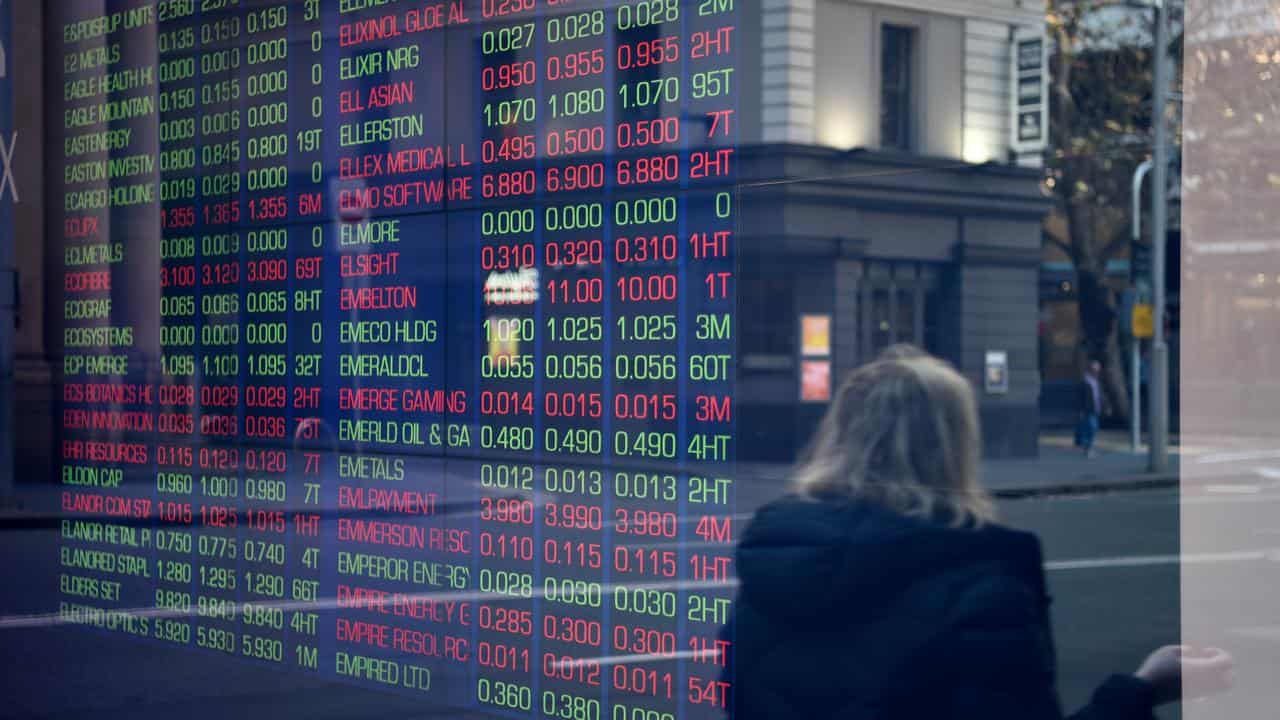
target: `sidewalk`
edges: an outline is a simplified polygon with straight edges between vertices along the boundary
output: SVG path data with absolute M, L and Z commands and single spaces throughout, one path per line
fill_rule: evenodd
M 1174 487 L 1178 484 L 1181 455 L 1180 448 L 1171 442 L 1167 472 L 1154 473 L 1149 472 L 1149 450 L 1144 444 L 1136 454 L 1131 448 L 1128 433 L 1120 431 L 1100 432 L 1095 445 L 1095 458 L 1086 458 L 1074 444 L 1074 437 L 1069 431 L 1042 433 L 1040 440 L 1040 454 L 1038 458 L 983 461 L 983 480 L 997 496 L 1008 497 L 1048 494 L 1065 494 L 1109 490 Z

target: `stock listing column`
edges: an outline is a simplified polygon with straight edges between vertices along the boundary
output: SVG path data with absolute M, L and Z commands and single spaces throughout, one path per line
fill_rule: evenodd
M 291 55 L 302 50 L 290 41 L 290 5 L 283 0 L 260 1 L 232 12 L 242 25 L 238 46 L 242 54 L 233 76 L 244 118 L 236 141 L 243 185 L 241 222 L 235 227 L 240 240 L 243 353 L 241 428 L 241 502 L 240 561 L 239 654 L 275 665 L 303 665 L 310 658 L 305 650 L 288 653 L 286 616 L 280 602 L 315 600 L 318 581 L 288 577 L 289 535 L 295 527 L 288 512 L 290 499 L 304 497 L 304 487 L 288 488 L 289 455 L 286 446 L 294 430 L 290 408 L 292 359 L 291 342 L 311 329 L 290 321 L 290 291 L 295 270 L 290 251 L 294 242 L 289 225 L 293 193 L 288 147 L 293 115 L 309 121 L 311 114 L 294 109 L 289 90 Z
M 333 558 L 325 555 L 321 539 L 321 507 L 332 507 L 333 490 L 323 483 L 336 472 L 332 443 L 333 431 L 325 422 L 322 401 L 325 380 L 322 374 L 324 352 L 334 330 L 326 328 L 324 308 L 326 270 L 325 253 L 333 235 L 325 202 L 326 190 L 325 136 L 326 74 L 325 52 L 334 39 L 327 34 L 320 0 L 288 3 L 288 66 L 289 130 L 271 133 L 251 143 L 250 157 L 287 157 L 289 182 L 288 205 L 294 221 L 285 226 L 291 277 L 280 303 L 289 312 L 288 394 L 274 400 L 290 410 L 291 421 L 286 428 L 292 451 L 287 455 L 288 473 L 284 487 L 289 531 L 288 552 L 288 598 L 296 604 L 282 618 L 288 627 L 284 655 L 288 663 L 307 672 L 329 668 L 321 659 L 322 638 L 319 609 L 304 605 L 321 597 L 322 567 Z
M 324 662 L 340 677 L 373 686 L 396 687 L 437 702 L 468 703 L 471 606 L 435 596 L 468 588 L 473 536 L 442 518 L 444 467 L 439 461 L 386 454 L 395 451 L 442 454 L 452 435 L 446 431 L 446 414 L 466 408 L 465 394 L 450 388 L 445 365 L 444 324 L 451 305 L 462 301 L 447 293 L 447 205 L 470 200 L 471 182 L 459 182 L 473 162 L 474 145 L 448 143 L 445 128 L 446 35 L 470 20 L 461 3 L 393 3 L 346 0 L 322 6 L 327 59 L 324 142 L 332 208 L 332 268 L 325 267 L 325 417 L 336 417 L 337 465 L 331 492 L 339 511 L 328 569 L 335 572 L 338 612 L 321 627 L 333 650 Z
M 608 330 L 612 303 L 607 291 L 612 272 L 605 253 L 608 202 L 607 137 L 612 113 L 608 10 L 586 4 L 548 3 L 539 34 L 543 46 L 541 76 L 544 100 L 538 141 L 544 161 L 541 251 L 546 278 L 543 283 L 542 412 L 545 418 L 542 448 L 549 465 L 540 469 L 540 612 L 535 620 L 538 645 L 536 716 L 558 718 L 601 717 L 605 703 L 605 676 L 599 658 L 605 654 L 604 586 L 607 576 L 604 537 L 603 470 L 575 465 L 586 459 L 594 464 L 607 457 L 610 420 L 606 405 L 610 387 Z
M 240 600 L 245 578 L 241 573 L 241 527 L 248 518 L 242 514 L 242 453 L 239 445 L 243 405 L 244 360 L 242 226 L 244 220 L 241 128 L 244 123 L 242 69 L 244 25 L 238 8 L 227 8 L 228 3 L 212 3 L 195 10 L 198 23 L 193 71 L 198 80 L 200 108 L 196 130 L 198 194 L 195 233 L 197 240 L 196 374 L 198 378 L 196 420 L 197 443 L 193 493 L 197 527 L 194 533 L 195 645 L 234 657 L 241 656 Z
M 727 688 L 721 676 L 726 646 L 718 635 L 727 618 L 732 537 L 731 496 L 733 359 L 735 197 L 731 164 L 736 142 L 732 2 L 663 2 L 620 3 L 616 9 L 618 97 L 624 116 L 615 127 L 617 187 L 635 189 L 614 201 L 614 259 L 620 267 L 614 290 L 631 311 L 620 313 L 615 327 L 617 343 L 634 349 L 615 359 L 614 415 L 633 430 L 615 433 L 615 452 L 665 470 L 613 471 L 612 553 L 616 575 L 612 603 L 610 649 L 618 657 L 610 672 L 611 703 L 621 718 L 652 711 L 682 717 L 715 717 L 722 711 Z
M 60 29 L 60 40 L 53 48 L 57 63 L 49 79 L 51 97 L 61 98 L 61 142 L 48 147 L 52 167 L 58 167 L 50 197 L 63 205 L 53 216 L 61 233 L 63 271 L 56 295 L 62 300 L 60 390 L 62 464 L 60 469 L 62 522 L 58 564 L 59 613 L 67 620 L 113 631 L 181 643 L 190 639 L 183 626 L 135 616 L 125 609 L 153 605 L 156 599 L 149 578 L 165 574 L 172 580 L 190 579 L 190 565 L 152 558 L 153 535 L 147 523 L 160 515 L 153 497 L 151 444 L 155 428 L 155 396 L 148 365 L 150 349 L 141 326 L 159 303 L 145 291 L 159 285 L 156 227 L 156 87 L 154 7 L 141 2 L 60 5 L 50 8 L 49 22 Z
M 150 486 L 150 442 L 154 428 L 153 394 L 149 379 L 147 338 L 156 332 L 152 324 L 144 325 L 148 307 L 142 290 L 160 281 L 154 265 L 148 266 L 156 239 L 147 220 L 154 220 L 154 66 L 148 57 L 154 16 L 148 9 L 116 7 L 78 8 L 53 17 L 64 21 L 54 92 L 63 99 L 64 156 L 59 164 L 63 206 L 60 226 L 65 239 L 64 272 L 59 287 L 63 317 L 60 347 L 63 351 L 61 386 L 63 512 L 71 518 L 62 528 L 66 542 L 59 555 L 60 610 L 75 620 L 147 636 L 150 628 L 111 608 L 151 604 L 150 588 L 129 576 L 149 577 L 151 569 L 138 551 L 149 545 L 149 535 L 117 524 L 154 515 Z M 137 224 L 128 242 L 112 243 L 112 224 Z M 134 286 L 125 279 L 141 271 L 148 275 Z M 80 523 L 78 514 L 98 516 Z
M 685 347 L 681 341 L 682 311 L 691 290 L 685 270 L 689 255 L 681 240 L 689 212 L 683 186 L 688 170 L 684 150 L 691 127 L 682 112 L 689 89 L 684 64 L 687 48 L 683 31 L 693 4 L 670 0 L 655 2 L 617 2 L 608 17 L 616 38 L 612 62 L 616 69 L 612 172 L 617 193 L 610 204 L 610 250 L 617 274 L 609 290 L 619 309 L 610 327 L 613 392 L 610 403 L 615 425 L 611 444 L 614 460 L 632 467 L 611 469 L 609 488 L 613 500 L 607 534 L 612 572 L 607 640 L 610 659 L 607 671 L 611 717 L 678 717 L 682 682 L 676 653 L 683 644 L 678 602 L 683 476 L 678 473 L 685 437 L 681 411 L 688 399 L 683 391 Z
M 603 717 L 607 706 L 607 669 L 600 659 L 607 654 L 605 588 L 610 576 L 603 530 L 608 503 L 604 495 L 604 471 L 597 465 L 611 454 L 609 331 L 617 300 L 609 291 L 615 273 L 607 251 L 610 200 L 609 139 L 614 116 L 611 12 L 602 3 L 547 3 L 538 36 L 543 46 L 541 76 L 544 98 L 538 144 L 543 157 L 542 192 L 543 323 L 542 408 L 545 426 L 542 449 L 548 465 L 539 471 L 540 579 L 538 590 L 541 611 L 534 621 L 538 639 L 536 716 L 556 718 Z
M 484 459 L 467 467 L 481 510 L 475 524 L 475 582 L 480 591 L 473 649 L 475 672 L 468 704 L 527 715 L 535 706 L 538 649 L 535 596 L 541 535 L 534 519 L 535 468 L 529 463 L 541 449 L 543 412 L 541 402 L 543 337 L 538 249 L 544 230 L 537 198 L 541 166 L 537 159 L 542 97 L 539 82 L 541 21 L 531 3 L 495 3 L 486 1 L 472 4 L 478 23 L 468 40 L 471 54 L 460 67 L 472 89 L 470 121 L 479 128 L 480 163 L 470 271 L 475 278 L 473 363 L 469 373 L 477 378 L 474 450 Z
M 720 717 L 728 698 L 727 675 L 723 674 L 732 631 L 723 633 L 733 592 L 729 588 L 734 539 L 733 462 L 736 456 L 732 403 L 735 394 L 736 254 L 737 204 L 735 158 L 737 139 L 737 20 L 732 0 L 714 0 L 692 4 L 684 26 L 686 50 L 684 61 L 688 82 L 685 110 L 689 131 L 685 138 L 688 155 L 687 192 L 682 237 L 687 239 L 684 281 L 687 292 L 681 318 L 682 341 L 686 354 L 684 423 L 686 461 L 690 469 L 682 495 L 685 588 L 679 598 L 685 659 L 682 689 L 686 717 Z
M 194 518 L 196 454 L 197 358 L 198 334 L 196 324 L 199 301 L 197 293 L 199 252 L 196 230 L 198 208 L 197 131 L 199 112 L 199 87 L 196 55 L 199 29 L 194 5 L 166 3 L 157 6 L 159 161 L 161 292 L 159 313 L 161 357 L 157 397 L 157 431 L 155 449 L 155 494 L 157 502 L 191 508 L 191 522 Z M 156 530 L 155 554 L 161 571 L 156 574 L 155 606 L 174 612 L 174 620 L 184 624 L 187 637 L 192 636 L 190 616 L 195 607 L 195 536 L 191 527 L 171 527 Z
M 519 534 L 532 564 L 533 616 L 518 614 L 520 622 L 532 619 L 532 640 L 517 647 L 531 656 L 522 674 L 495 681 L 489 702 L 551 717 L 598 716 L 604 696 L 598 655 L 601 635 L 602 508 L 575 490 L 601 489 L 601 472 L 571 466 L 585 459 L 597 463 L 604 451 L 606 386 L 604 364 L 607 303 L 604 294 L 606 271 L 603 256 L 605 173 L 604 153 L 607 118 L 606 11 L 572 3 L 490 3 L 489 13 L 507 22 L 485 38 L 499 50 L 509 48 L 497 70 L 484 69 L 481 85 L 527 88 L 496 109 L 501 124 L 503 108 L 511 108 L 508 152 L 537 152 L 538 164 L 508 162 L 508 190 L 499 183 L 496 194 L 519 197 L 537 193 L 539 202 L 518 204 L 514 266 L 520 279 L 511 286 L 535 296 L 519 298 L 516 302 L 537 302 L 537 313 L 519 327 L 515 337 L 498 337 L 533 376 L 532 433 L 525 433 L 548 465 L 534 469 L 519 465 L 523 492 L 532 489 L 540 499 L 532 544 Z M 508 526 L 528 526 L 527 501 L 520 497 L 521 515 L 507 514 Z M 502 523 L 502 507 L 498 506 L 492 517 Z

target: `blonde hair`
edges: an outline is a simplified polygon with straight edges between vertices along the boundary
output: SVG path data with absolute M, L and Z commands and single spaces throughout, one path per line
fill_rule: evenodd
M 851 373 L 841 386 L 797 470 L 794 483 L 801 494 L 814 499 L 846 498 L 874 502 L 906 515 L 946 518 L 953 525 L 981 524 L 995 519 L 994 505 L 979 481 L 980 429 L 974 395 L 969 383 L 946 363 L 930 356 L 879 359 Z

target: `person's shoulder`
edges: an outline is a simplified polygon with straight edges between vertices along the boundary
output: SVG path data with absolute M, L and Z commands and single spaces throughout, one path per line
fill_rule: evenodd
M 916 534 L 920 529 L 932 525 L 929 521 L 904 515 L 875 503 L 852 497 L 838 496 L 814 496 L 792 493 L 778 498 L 760 507 L 753 515 L 743 536 L 743 545 L 767 544 L 838 545 L 863 545 L 870 541 L 887 542 L 899 536 Z
M 753 513 L 749 527 L 761 529 L 799 524 L 811 527 L 815 523 L 837 522 L 837 518 L 849 512 L 848 503 L 812 497 L 796 493 L 788 493 L 761 506 Z
M 848 527 L 846 510 L 839 505 L 794 494 L 790 494 L 774 500 L 760 507 L 754 512 L 741 537 L 740 550 L 762 547 L 811 547 L 818 546 L 831 547 L 845 544 Z
M 1010 527 L 999 523 L 989 522 L 979 527 L 978 531 L 989 535 L 994 546 L 1003 551 L 1001 554 L 1024 569 L 1029 564 L 1039 573 L 1042 559 L 1042 552 L 1040 540 L 1034 533 Z

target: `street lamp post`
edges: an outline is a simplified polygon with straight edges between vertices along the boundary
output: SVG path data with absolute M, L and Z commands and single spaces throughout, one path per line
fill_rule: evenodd
M 1140 340 L 1130 321 L 1131 347 L 1130 381 L 1131 387 L 1131 408 L 1130 412 L 1131 450 L 1136 454 L 1141 446 L 1141 389 Z M 1141 191 L 1143 180 L 1150 171 L 1154 162 L 1149 159 L 1141 163 L 1135 171 L 1132 180 L 1132 202 L 1131 267 L 1135 260 L 1133 256 L 1137 245 L 1141 240 Z M 1131 287 L 1132 305 L 1141 300 L 1137 286 Z

